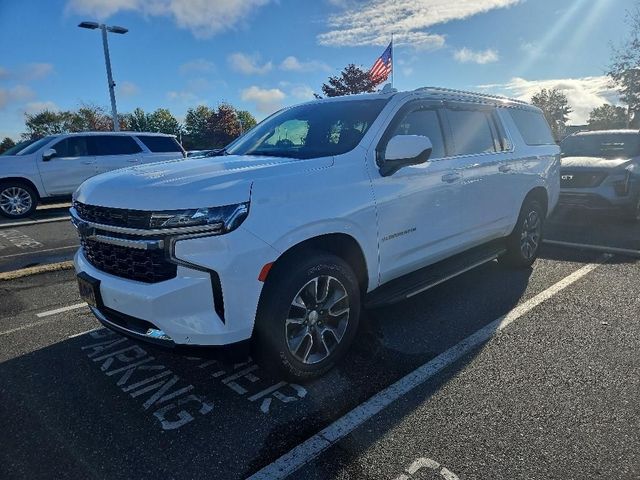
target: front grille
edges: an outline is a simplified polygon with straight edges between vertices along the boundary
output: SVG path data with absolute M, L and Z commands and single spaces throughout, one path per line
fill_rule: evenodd
M 123 209 L 89 205 L 78 202 L 74 202 L 73 206 L 77 212 L 80 218 L 87 221 L 104 225 L 129 228 L 144 229 L 148 229 L 150 225 L 151 212 L 147 211 Z
M 81 243 L 85 257 L 96 268 L 107 273 L 129 279 L 149 283 L 155 283 L 167 280 L 175 277 L 177 273 L 177 265 L 166 261 L 164 250 L 144 250 L 102 243 L 88 238 L 81 238 Z
M 607 173 L 601 172 L 563 171 L 561 173 L 561 188 L 593 188 L 599 186 L 607 176 Z

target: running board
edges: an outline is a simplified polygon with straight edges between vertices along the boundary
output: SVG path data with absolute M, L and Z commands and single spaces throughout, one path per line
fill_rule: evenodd
M 389 305 L 403 301 L 484 264 L 494 260 L 506 252 L 504 241 L 499 240 L 472 249 L 388 282 L 369 293 L 365 298 L 365 306 L 370 309 L 385 305 Z

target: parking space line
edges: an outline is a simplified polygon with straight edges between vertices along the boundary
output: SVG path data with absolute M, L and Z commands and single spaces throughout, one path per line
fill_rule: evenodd
M 82 336 L 89 333 L 99 330 L 104 327 L 99 327 L 91 329 L 75 334 L 71 335 L 70 335 L 66 338 L 70 339 Z
M 640 250 L 628 249 L 599 245 L 587 244 L 550 240 L 543 240 L 543 243 L 550 245 L 568 247 L 607 253 L 618 254 L 636 257 L 640 257 Z
M 0 261 L 1 259 L 12 258 L 27 255 L 33 255 L 42 253 L 46 253 L 56 251 L 72 249 L 76 249 L 79 248 L 79 244 L 69 245 L 70 246 L 58 247 L 49 249 L 39 250 L 34 251 L 8 255 L 0 256 Z
M 612 255 L 604 255 L 600 261 L 586 265 L 515 308 L 505 315 L 495 320 L 391 385 L 373 396 L 330 425 L 297 446 L 273 462 L 249 477 L 249 480 L 270 479 L 281 479 L 286 477 L 313 460 L 334 444 L 352 432 L 358 427 L 391 404 L 405 395 L 489 340 L 497 333 L 529 312 L 537 306 L 559 293 L 591 272 L 609 259 Z
M 47 320 L 42 320 L 40 321 L 27 324 L 15 328 L 0 332 L 0 336 L 2 336 L 10 334 L 27 329 L 40 326 L 49 323 L 56 321 L 56 319 L 45 319 Z
M 40 224 L 57 222 L 66 221 L 70 221 L 70 216 L 65 216 L 63 217 L 58 217 L 46 219 L 26 221 L 22 222 L 0 223 L 0 229 L 13 227 L 17 227 L 35 225 Z
M 85 302 L 67 306 L 52 310 L 38 313 L 35 315 L 39 318 L 42 318 L 73 310 L 85 307 L 88 304 Z

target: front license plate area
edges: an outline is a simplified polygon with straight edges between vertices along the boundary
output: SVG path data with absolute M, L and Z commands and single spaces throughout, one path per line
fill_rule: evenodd
M 98 307 L 100 295 L 99 284 L 100 286 L 100 281 L 90 276 L 83 272 L 82 272 L 77 275 L 77 279 L 80 295 L 80 296 L 89 306 Z

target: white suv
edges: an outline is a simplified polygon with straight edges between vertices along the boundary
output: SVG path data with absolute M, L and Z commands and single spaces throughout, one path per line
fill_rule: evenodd
M 70 196 L 84 180 L 101 173 L 137 164 L 154 162 L 186 156 L 184 151 L 173 135 L 136 132 L 85 132 L 81 133 L 53 135 L 19 145 L 0 155 L 0 215 L 11 218 L 23 218 L 33 213 L 40 199 L 55 197 Z
M 357 333 L 361 305 L 374 306 L 401 301 L 480 264 L 497 259 L 514 266 L 528 267 L 536 260 L 545 219 L 558 202 L 560 151 L 540 110 L 521 102 L 446 89 L 426 88 L 411 92 L 360 95 L 319 100 L 282 110 L 267 119 L 226 150 L 226 156 L 141 166 L 101 175 L 84 183 L 76 192 L 71 213 L 83 243 L 75 258 L 81 294 L 102 324 L 127 336 L 171 347 L 249 345 L 255 358 L 299 380 L 315 377 L 329 369 L 345 353 Z

